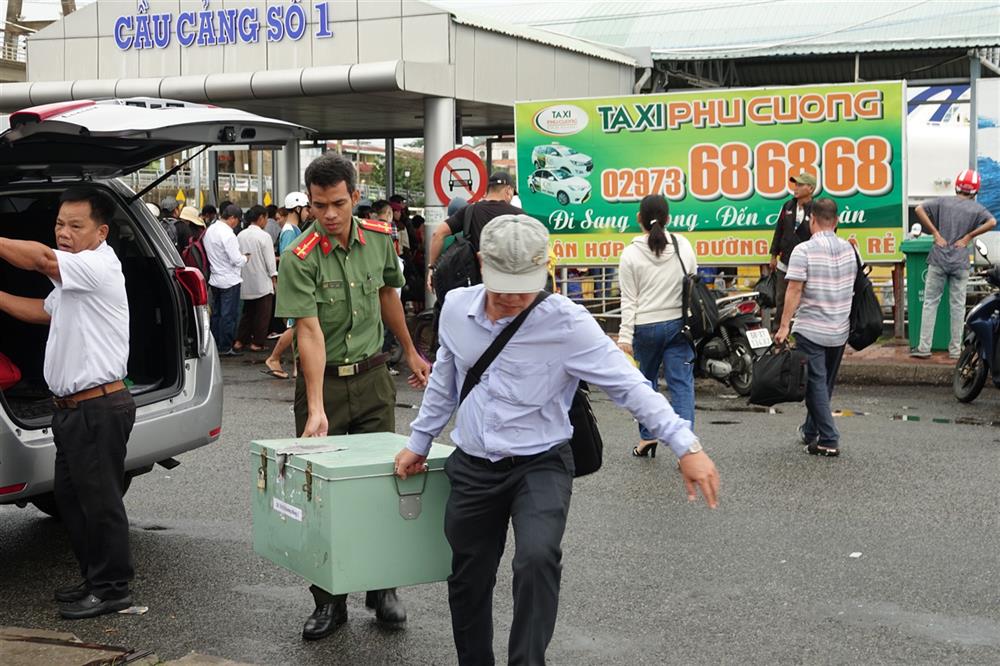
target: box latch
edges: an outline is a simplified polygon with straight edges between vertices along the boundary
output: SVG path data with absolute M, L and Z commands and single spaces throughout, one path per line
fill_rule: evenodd
M 404 520 L 414 520 L 420 516 L 422 509 L 422 495 L 426 487 L 427 479 L 427 472 L 417 475 L 421 477 L 421 483 L 418 489 L 404 491 L 400 485 L 400 481 L 399 477 L 393 476 L 399 497 L 399 513 Z
M 312 500 L 312 481 L 313 477 L 312 472 L 312 462 L 307 462 L 305 470 L 305 482 L 302 488 L 306 495 L 307 502 Z
M 265 491 L 267 487 L 267 460 L 266 452 L 262 449 L 260 453 L 260 464 L 258 471 L 257 488 L 261 491 Z

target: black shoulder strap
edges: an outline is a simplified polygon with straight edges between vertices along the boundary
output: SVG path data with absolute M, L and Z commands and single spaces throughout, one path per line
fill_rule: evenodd
M 670 237 L 675 250 L 675 253 L 681 265 L 683 274 L 684 276 L 688 275 L 687 271 L 681 256 L 678 243 L 674 234 L 670 234 Z
M 493 341 L 467 373 L 462 389 L 459 402 L 460 405 L 480 381 L 484 372 L 495 359 L 520 327 L 533 309 L 550 295 L 547 291 L 540 291 L 532 303 L 515 318 Z
M 463 211 L 463 233 L 466 240 L 470 242 L 471 220 L 472 219 L 473 207 L 477 204 L 468 204 Z
M 682 300 L 682 317 L 686 319 L 689 311 L 689 295 L 688 290 L 686 287 L 688 274 L 680 254 L 679 245 L 674 234 L 670 234 L 670 237 L 675 250 L 675 253 L 679 261 L 682 268 L 682 286 L 681 290 Z

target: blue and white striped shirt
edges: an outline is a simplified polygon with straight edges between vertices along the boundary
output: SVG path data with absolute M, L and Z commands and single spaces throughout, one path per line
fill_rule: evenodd
M 602 330 L 587 310 L 562 296 L 554 294 L 538 305 L 484 374 L 482 379 L 460 407 L 452 439 L 466 454 L 495 461 L 509 456 L 525 456 L 541 453 L 572 438 L 568 413 L 579 379 L 605 391 L 615 403 L 629 411 L 679 456 L 685 454 L 695 438 L 689 422 L 679 417 L 662 395 L 652 390 L 648 382 Z M 427 455 L 433 439 L 441 433 L 456 408 L 466 373 L 513 317 L 492 322 L 485 313 L 486 291 L 482 285 L 449 291 L 440 320 L 440 347 L 418 416 L 411 425 L 412 432 L 407 448 L 420 455 Z

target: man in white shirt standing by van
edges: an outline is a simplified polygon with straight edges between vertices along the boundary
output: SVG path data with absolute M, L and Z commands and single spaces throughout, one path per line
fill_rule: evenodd
M 233 348 L 239 311 L 243 266 L 248 263 L 249 256 L 241 252 L 234 230 L 242 218 L 242 210 L 234 204 L 230 204 L 223 209 L 219 222 L 210 225 L 201 239 L 211 268 L 209 282 L 211 298 L 210 328 L 221 356 L 238 356 L 242 353 Z
M 45 299 L 25 298 L 0 291 L 0 310 L 22 321 L 49 326 L 43 372 L 46 381 L 55 398 L 52 430 L 56 451 L 54 482 L 55 497 L 81 571 L 82 582 L 56 589 L 54 598 L 61 603 L 60 614 L 67 619 L 88 618 L 128 608 L 133 603 L 128 586 L 134 575 L 129 546 L 129 525 L 123 501 L 126 447 L 135 419 L 135 403 L 124 382 L 129 354 L 129 312 L 124 277 L 119 259 L 106 240 L 116 206 L 109 196 L 92 187 L 74 187 L 63 192 L 55 227 L 56 250 L 37 242 L 0 238 L 0 259 L 18 268 L 40 272 L 50 279 L 54 288 Z

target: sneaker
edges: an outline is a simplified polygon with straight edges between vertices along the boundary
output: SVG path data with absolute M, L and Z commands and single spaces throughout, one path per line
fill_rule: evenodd
M 926 359 L 931 357 L 932 355 L 930 351 L 922 351 L 918 349 L 912 349 L 910 353 L 910 357 L 917 358 Z
M 219 353 L 220 356 L 227 357 L 238 357 L 243 355 L 243 352 L 237 350 L 232 348 L 228 349 L 230 350 L 223 351 Z
M 818 437 L 810 439 L 807 439 L 805 435 L 803 426 L 799 425 L 797 429 L 798 442 L 800 445 L 807 446 L 818 442 Z
M 839 456 L 840 452 L 839 447 L 833 447 L 817 444 L 819 443 L 811 443 L 807 445 L 806 451 L 811 455 L 814 455 L 828 457 L 834 457 Z

